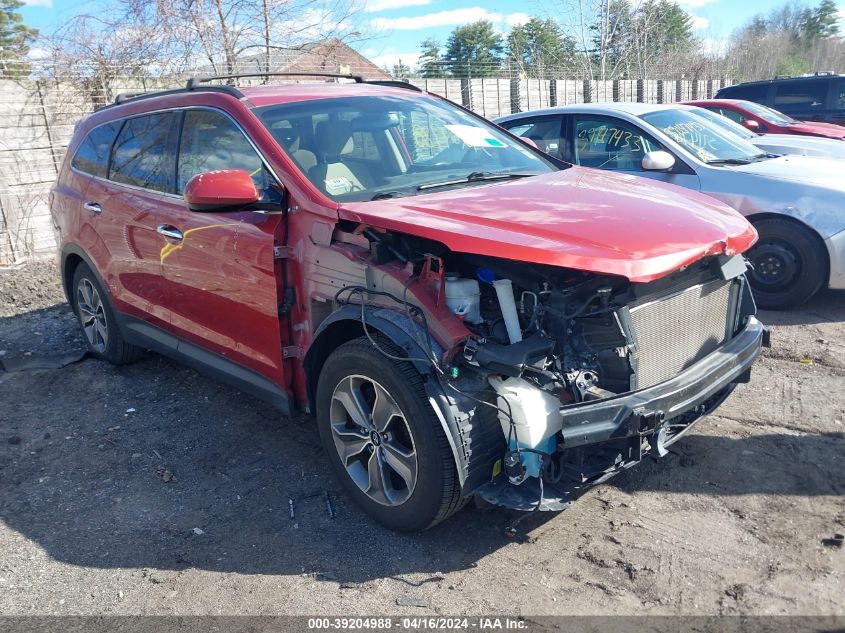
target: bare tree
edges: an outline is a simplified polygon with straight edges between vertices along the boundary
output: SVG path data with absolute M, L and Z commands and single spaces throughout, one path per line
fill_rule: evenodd
M 174 69 L 165 67 L 173 62 L 167 54 L 168 41 L 161 29 L 161 24 L 130 6 L 126 13 L 114 17 L 105 12 L 98 15 L 82 14 L 71 19 L 48 40 L 43 43 L 50 53 L 46 60 L 39 63 L 39 72 L 59 81 L 65 81 L 81 90 L 96 106 L 112 100 L 115 82 L 118 78 L 130 76 L 149 76 L 154 68 L 160 74 Z
M 162 0 L 156 0 L 157 12 L 171 32 L 180 34 L 179 39 L 189 58 L 192 51 L 196 57 L 201 58 L 218 74 L 236 74 L 241 61 L 248 52 L 257 49 L 261 51 L 261 67 L 264 72 L 270 72 L 273 49 L 295 49 L 309 42 L 335 38 L 342 40 L 361 35 L 361 29 L 357 19 L 362 11 L 362 0 L 179 0 L 169 3 Z

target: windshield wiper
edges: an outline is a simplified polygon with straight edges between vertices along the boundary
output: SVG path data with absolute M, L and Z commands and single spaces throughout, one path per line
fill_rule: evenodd
M 511 172 L 488 172 L 479 171 L 471 173 L 466 177 L 428 183 L 417 186 L 417 190 L 421 191 L 436 188 L 476 182 L 500 180 L 524 178 L 539 175 L 535 173 Z
M 715 159 L 707 162 L 708 165 L 745 165 L 765 159 L 774 157 L 776 156 L 768 153 L 761 153 L 749 157 L 743 158 Z
M 752 162 L 752 158 L 730 158 L 728 159 L 717 159 L 706 161 L 707 165 L 746 165 Z
M 372 201 L 376 200 L 392 198 L 403 197 L 407 194 L 399 191 L 386 191 L 377 193 L 371 198 Z

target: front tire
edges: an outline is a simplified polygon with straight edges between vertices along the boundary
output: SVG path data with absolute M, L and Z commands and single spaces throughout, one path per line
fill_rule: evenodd
M 826 266 L 824 247 L 810 230 L 794 221 L 776 218 L 769 218 L 753 223 L 759 234 L 759 241 L 748 251 L 747 256 L 752 266 L 748 277 L 756 303 L 762 309 L 781 310 L 799 306 L 815 295 L 825 282 Z
M 461 495 L 455 463 L 447 438 L 426 396 L 422 377 L 409 362 L 393 360 L 380 353 L 367 338 L 359 338 L 340 346 L 326 360 L 318 380 L 316 413 L 321 441 L 333 468 L 347 492 L 367 514 L 389 529 L 406 532 L 428 529 L 462 508 L 466 500 Z M 398 350 L 380 337 L 379 346 L 397 355 Z
M 128 343 L 123 339 L 107 295 L 94 274 L 86 264 L 80 263 L 75 270 L 72 284 L 73 292 L 73 306 L 81 327 L 90 354 L 98 358 L 116 365 L 126 364 L 137 360 L 143 353 L 142 349 Z

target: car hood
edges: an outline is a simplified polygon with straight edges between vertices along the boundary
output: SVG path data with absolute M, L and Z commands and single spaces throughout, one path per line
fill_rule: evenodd
M 792 131 L 799 134 L 808 134 L 821 136 L 830 138 L 845 139 L 845 127 L 839 126 L 834 124 L 812 123 L 803 122 L 801 123 L 792 124 L 786 127 Z
M 811 156 L 825 156 L 835 158 L 845 158 L 845 143 L 837 139 L 818 137 L 780 134 L 767 134 L 748 139 L 755 145 L 773 153 L 793 154 Z
M 698 193 L 643 178 L 578 167 L 573 167 L 554 173 L 493 184 L 480 184 L 409 197 L 339 204 L 340 218 L 437 240 L 454 251 L 623 276 L 637 283 L 659 278 L 707 255 L 743 253 L 756 239 L 756 231 L 740 214 L 722 203 Z
M 833 160 L 828 158 L 813 156 L 788 155 L 744 165 L 730 166 L 731 170 L 775 179 L 823 187 L 831 190 L 845 193 L 845 181 L 843 181 L 843 163 L 839 160 Z

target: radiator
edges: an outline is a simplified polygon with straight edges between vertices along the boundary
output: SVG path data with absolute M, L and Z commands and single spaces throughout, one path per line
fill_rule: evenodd
M 649 387 L 671 378 L 715 350 L 732 336 L 736 302 L 737 282 L 718 279 L 691 287 L 670 295 L 633 307 L 630 311 L 637 347 L 631 358 L 636 373 L 632 380 L 632 389 L 641 389 Z

